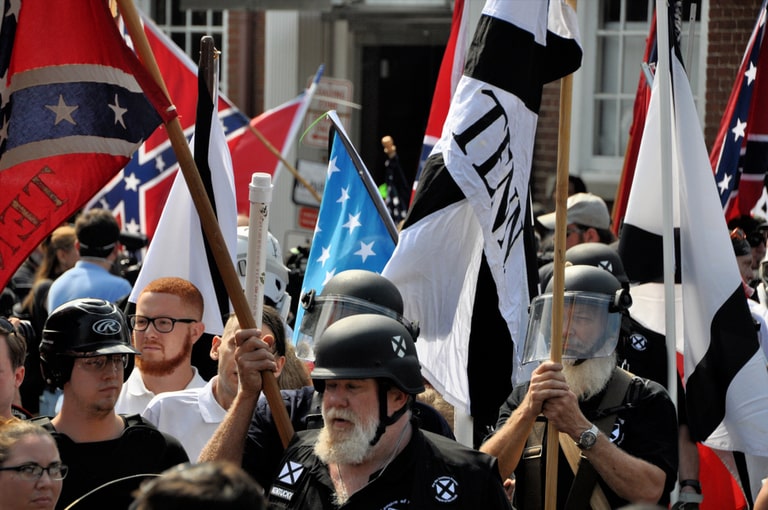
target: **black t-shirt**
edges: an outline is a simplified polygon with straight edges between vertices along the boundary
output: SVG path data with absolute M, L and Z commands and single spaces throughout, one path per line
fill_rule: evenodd
M 64 481 L 61 495 L 56 506 L 57 510 L 65 508 L 74 501 L 90 491 L 110 482 L 126 477 L 130 478 L 99 489 L 74 506 L 74 510 L 93 509 L 127 509 L 133 500 L 132 493 L 147 476 L 132 476 L 158 474 L 171 467 L 189 460 L 184 449 L 177 439 L 158 430 L 137 415 L 122 418 L 128 421 L 121 436 L 113 440 L 83 443 L 76 443 L 66 435 L 52 430 L 63 463 L 70 468 Z
M 405 449 L 384 469 L 374 474 L 367 485 L 352 495 L 343 508 L 350 510 L 391 510 L 468 509 L 473 508 L 486 510 L 509 509 L 510 505 L 501 483 L 495 458 L 464 446 L 443 436 L 421 431 L 414 425 L 414 434 Z M 287 449 L 277 477 L 268 493 L 271 509 L 329 510 L 338 508 L 333 502 L 334 489 L 327 467 L 313 453 L 318 430 L 299 432 Z
M 611 442 L 632 456 L 642 459 L 662 469 L 667 474 L 662 498 L 659 503 L 665 506 L 677 477 L 678 461 L 678 437 L 675 409 L 665 389 L 658 383 L 634 376 L 625 395 L 622 406 L 617 410 L 610 437 Z M 521 460 L 516 469 L 515 506 L 518 510 L 526 510 L 527 506 L 519 495 L 536 487 L 542 490 L 540 502 L 543 502 L 544 477 L 546 468 L 545 462 L 541 461 L 539 480 L 529 482 L 525 479 L 529 472 L 525 465 L 526 460 Z M 562 508 L 565 502 L 573 480 L 573 474 L 564 455 L 560 451 L 558 463 L 558 491 L 557 498 L 558 508 Z M 528 389 L 528 383 L 517 385 L 501 409 L 496 427 L 497 431 L 522 401 Z M 605 391 L 581 403 L 581 410 L 587 419 L 595 423 L 600 416 L 598 411 L 604 395 Z M 619 496 L 600 480 L 600 484 L 612 508 L 617 508 L 628 503 Z M 543 450 L 541 460 L 547 457 Z

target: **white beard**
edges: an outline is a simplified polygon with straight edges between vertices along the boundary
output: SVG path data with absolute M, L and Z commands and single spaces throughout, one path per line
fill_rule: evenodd
M 575 365 L 576 360 L 563 360 L 563 371 L 566 381 L 570 388 L 576 395 L 580 401 L 587 400 L 604 389 L 607 384 L 616 365 L 616 356 L 615 353 L 607 357 L 587 359 L 579 365 Z
M 319 434 L 313 451 L 324 464 L 360 464 L 369 456 L 373 448 L 370 443 L 376 435 L 377 421 L 373 420 L 366 422 L 362 422 L 359 417 L 350 411 L 342 409 L 327 409 L 323 408 L 322 412 L 325 424 Z M 351 432 L 340 432 L 332 429 L 328 426 L 335 417 L 351 421 L 355 426 Z

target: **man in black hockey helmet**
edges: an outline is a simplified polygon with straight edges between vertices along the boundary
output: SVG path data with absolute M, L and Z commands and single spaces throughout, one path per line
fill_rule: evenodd
M 63 389 L 63 400 L 60 412 L 53 418 L 46 417 L 36 418 L 54 435 L 63 463 L 70 467 L 57 507 L 64 508 L 81 499 L 73 508 L 127 508 L 133 499 L 132 493 L 147 474 L 156 473 L 188 460 L 186 452 L 176 439 L 159 431 L 138 415 L 119 415 L 114 408 L 127 373 L 126 368 L 138 352 L 131 347 L 128 325 L 121 310 L 110 302 L 100 299 L 84 298 L 67 302 L 52 311 L 45 323 L 39 350 L 43 375 L 48 383 Z

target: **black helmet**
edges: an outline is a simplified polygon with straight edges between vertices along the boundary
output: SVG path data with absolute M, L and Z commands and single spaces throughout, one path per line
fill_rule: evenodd
M 367 378 L 386 379 L 406 393 L 413 395 L 423 392 L 424 386 L 414 342 L 408 329 L 400 322 L 390 317 L 377 314 L 359 314 L 340 319 L 329 326 L 322 334 L 315 346 L 315 364 L 311 374 L 315 386 L 320 392 L 324 391 L 326 379 L 363 379 Z
M 619 335 L 622 315 L 631 305 L 632 300 L 629 294 L 616 277 L 607 271 L 591 265 L 577 265 L 564 267 L 564 301 L 562 335 L 563 335 L 563 359 L 584 359 L 611 356 L 615 350 Z M 531 303 L 528 327 L 523 356 L 523 363 L 548 359 L 550 354 L 553 298 L 552 291 L 553 283 L 551 280 L 547 287 L 547 293 L 537 297 Z
M 61 388 L 70 378 L 74 358 L 118 354 L 127 354 L 134 355 L 140 353 L 131 346 L 130 334 L 124 315 L 118 307 L 111 303 L 102 299 L 84 298 L 70 301 L 59 306 L 49 315 L 45 323 L 39 348 L 43 375 L 47 382 Z M 130 370 L 125 370 L 126 376 Z
M 358 314 L 376 314 L 392 317 L 401 323 L 408 331 L 411 338 L 415 340 L 419 332 L 418 325 L 409 321 L 402 316 L 404 307 L 402 297 L 396 286 L 385 277 L 372 271 L 354 269 L 340 272 L 330 279 L 319 294 L 313 289 L 302 296 L 301 303 L 304 309 L 304 313 L 299 329 L 297 344 L 297 355 L 301 358 L 312 360 L 314 356 L 312 352 L 314 343 L 328 326 L 343 317 Z
M 624 269 L 623 263 L 617 251 L 610 246 L 603 243 L 593 242 L 577 244 L 565 251 L 565 260 L 573 265 L 588 265 L 598 267 L 606 270 L 612 274 L 625 288 L 630 283 Z

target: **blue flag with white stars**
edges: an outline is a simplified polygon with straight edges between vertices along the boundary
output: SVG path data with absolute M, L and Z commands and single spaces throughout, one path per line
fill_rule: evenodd
M 336 112 L 331 110 L 328 115 L 332 123 L 332 144 L 324 190 L 301 291 L 301 296 L 314 289 L 318 295 L 328 280 L 341 271 L 352 269 L 363 269 L 380 273 L 394 251 L 397 238 L 397 230 L 369 173 L 349 139 Z M 299 306 L 295 322 L 294 343 L 298 340 L 299 329 L 303 316 L 303 308 Z M 311 354 L 302 353 L 303 357 L 312 359 Z

